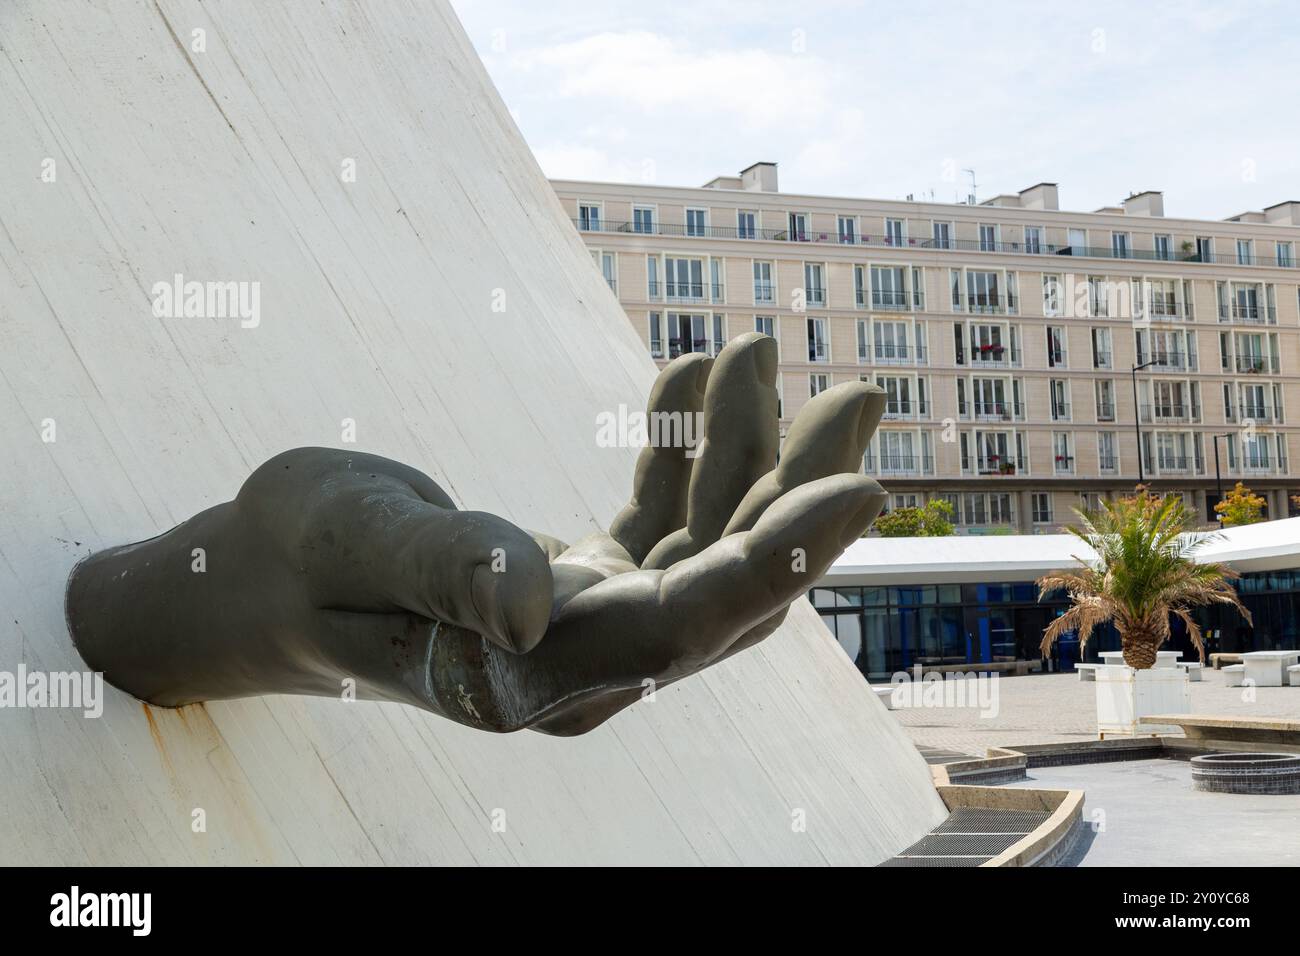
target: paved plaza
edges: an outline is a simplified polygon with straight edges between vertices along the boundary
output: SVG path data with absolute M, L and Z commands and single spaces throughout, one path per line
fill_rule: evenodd
M 996 709 L 986 716 L 979 707 L 910 707 L 896 709 L 893 713 L 922 752 L 937 750 L 982 757 L 988 747 L 1096 739 L 1095 682 L 1081 682 L 1075 673 L 995 677 Z M 1202 681 L 1191 683 L 1191 711 L 1200 714 L 1300 718 L 1300 687 L 1226 687 L 1223 672 L 1209 670 Z

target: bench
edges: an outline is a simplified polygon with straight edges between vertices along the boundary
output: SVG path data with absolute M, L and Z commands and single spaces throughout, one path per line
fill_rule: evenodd
M 1287 682 L 1289 686 L 1300 686 L 1300 664 L 1291 665 L 1286 668 L 1287 674 Z
M 1075 668 L 1081 682 L 1095 682 L 1096 678 L 1096 668 L 1103 665 L 1091 663 L 1076 663 Z
M 1229 665 L 1242 663 L 1241 653 L 1229 653 L 1217 652 L 1209 655 L 1210 666 L 1217 670 Z
M 1184 670 L 1188 675 L 1189 681 L 1196 682 L 1202 681 L 1203 677 L 1203 668 L 1200 662 L 1194 661 L 1184 662 L 1180 661 L 1175 665 Z
M 1238 687 L 1243 686 L 1245 677 L 1245 664 L 1234 664 L 1225 666 L 1221 668 L 1225 675 L 1225 686 L 1232 687 Z

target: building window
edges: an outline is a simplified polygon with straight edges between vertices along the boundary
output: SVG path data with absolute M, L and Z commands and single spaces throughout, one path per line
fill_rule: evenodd
M 1196 237 L 1196 261 L 1204 263 L 1210 263 L 1214 261 L 1213 242 L 1212 237 Z
M 1294 245 L 1290 242 L 1278 242 L 1276 246 L 1276 251 L 1277 265 L 1281 267 L 1294 267 L 1295 263 L 1294 254 Z
M 997 226 L 989 224 L 978 224 L 978 230 L 980 251 L 986 251 L 988 252 L 997 251 Z
M 932 223 L 932 232 L 933 244 L 936 248 L 945 249 L 951 249 L 951 224 L 947 222 L 936 222 Z
M 814 373 L 809 375 L 809 392 L 810 398 L 815 397 L 830 388 L 830 376 L 825 373 Z
M 1031 495 L 1032 507 L 1032 520 L 1034 524 L 1050 524 L 1052 520 L 1051 494 L 1046 492 L 1036 492 Z
M 789 237 L 791 241 L 807 241 L 807 218 L 806 214 L 792 212 L 788 214 Z
M 755 316 L 755 331 L 764 335 L 775 337 L 775 316 Z
M 1236 243 L 1237 255 L 1238 264 L 1248 265 L 1253 264 L 1254 260 L 1252 246 L 1252 241 L 1247 239 L 1238 239 Z
M 1129 235 L 1126 233 L 1116 232 L 1112 234 L 1112 253 L 1115 258 L 1129 258 Z
M 1169 235 L 1154 235 L 1154 257 L 1158 260 L 1172 260 L 1172 237 Z
M 633 232 L 643 234 L 654 234 L 654 208 L 639 206 L 633 208 Z
M 821 306 L 826 304 L 826 298 L 824 282 L 824 266 L 820 263 L 804 263 L 804 271 L 806 304 Z
M 1100 379 L 1095 382 L 1096 408 L 1096 421 L 1101 422 L 1114 422 L 1116 413 L 1115 404 L 1114 384 L 1112 380 L 1106 379 Z
M 1070 433 L 1066 432 L 1053 432 L 1054 467 L 1057 474 L 1062 474 L 1072 473 L 1074 469 L 1074 459 L 1071 448 Z
M 737 210 L 737 238 L 742 239 L 754 239 L 756 236 L 756 217 L 753 211 Z
M 818 363 L 825 363 L 829 361 L 829 350 L 826 329 L 826 320 L 818 318 L 807 318 L 807 329 L 808 361 Z
M 1025 239 L 1025 252 L 1033 254 L 1040 254 L 1042 251 L 1042 236 L 1040 227 L 1031 227 L 1027 226 L 1024 231 Z
M 1051 379 L 1049 383 L 1051 417 L 1053 421 L 1070 421 L 1069 387 L 1065 380 L 1057 379 Z
M 856 218 L 847 216 L 838 216 L 838 234 L 839 242 L 845 244 L 855 244 L 857 241 L 857 235 Z
M 1116 432 L 1098 432 L 1098 459 L 1099 469 L 1102 474 L 1114 474 L 1118 472 L 1118 465 Z
M 1045 316 L 1061 316 L 1061 282 L 1059 276 L 1046 274 L 1042 276 L 1043 286 L 1043 310 Z
M 1047 363 L 1049 367 L 1066 367 L 1066 338 L 1065 329 L 1061 327 L 1054 327 L 1048 326 L 1046 330 L 1047 346 Z
M 1093 368 L 1098 369 L 1112 369 L 1111 329 L 1105 328 L 1092 328 L 1091 333 L 1093 356 Z
M 689 208 L 685 210 L 686 220 L 686 235 L 692 237 L 701 237 L 706 235 L 706 221 L 707 215 L 705 209 L 693 208 Z
M 661 312 L 650 312 L 648 317 L 649 325 L 649 344 L 652 357 L 661 359 L 664 355 L 662 336 Z
M 601 225 L 601 210 L 598 204 L 584 204 L 578 206 L 579 228 L 584 231 L 600 231 Z
M 657 257 L 652 256 L 648 256 L 646 261 L 647 271 L 647 295 L 650 300 L 658 300 L 661 295 L 660 283 L 658 277 L 659 261 Z
M 773 266 L 771 262 L 763 261 L 754 261 L 753 266 L 754 292 L 754 300 L 756 304 L 771 304 L 775 302 L 775 293 L 773 279 Z
M 899 219 L 891 219 L 887 218 L 885 221 L 885 240 L 887 244 L 894 246 L 901 246 L 905 244 L 905 224 L 903 220 Z

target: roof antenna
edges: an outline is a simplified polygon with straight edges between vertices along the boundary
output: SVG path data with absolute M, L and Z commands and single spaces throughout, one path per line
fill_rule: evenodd
M 971 184 L 970 191 L 967 202 L 972 206 L 976 204 L 977 187 L 974 169 L 962 169 L 966 173 L 970 176 Z

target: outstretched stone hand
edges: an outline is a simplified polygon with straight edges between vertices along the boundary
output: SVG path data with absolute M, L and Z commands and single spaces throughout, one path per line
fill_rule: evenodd
M 702 414 L 704 439 L 694 448 L 657 440 L 642 450 L 636 467 L 632 498 L 609 529 L 568 546 L 484 512 L 461 511 L 432 479 L 408 466 L 378 456 L 306 447 L 279 454 L 255 470 L 232 501 L 207 510 L 159 537 L 95 554 L 76 566 L 68 582 L 67 613 L 73 640 L 87 662 L 117 687 L 161 706 L 266 694 L 344 695 L 409 703 L 475 728 L 500 732 L 528 728 L 565 736 L 585 732 L 638 699 L 645 689 L 680 679 L 755 643 L 777 628 L 789 607 L 873 521 L 885 500 L 880 485 L 856 472 L 885 405 L 882 390 L 860 382 L 839 385 L 813 398 L 796 417 L 777 465 L 776 341 L 753 333 L 729 342 L 715 361 L 695 353 L 675 360 L 658 377 L 648 404 L 652 427 Z

